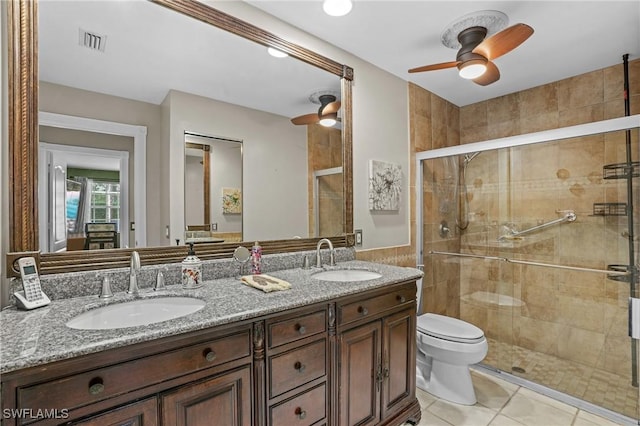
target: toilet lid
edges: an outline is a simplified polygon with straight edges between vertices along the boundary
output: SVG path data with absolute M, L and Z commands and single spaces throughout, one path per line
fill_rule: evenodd
M 417 327 L 418 331 L 437 338 L 460 342 L 473 343 L 483 339 L 484 335 L 483 331 L 479 328 L 467 322 L 454 318 L 430 313 L 418 316 Z

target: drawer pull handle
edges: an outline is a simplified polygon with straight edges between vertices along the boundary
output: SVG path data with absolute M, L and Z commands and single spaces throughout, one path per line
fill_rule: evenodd
M 406 297 L 403 295 L 399 295 L 398 294 L 397 299 L 400 303 L 405 303 L 406 301 Z
M 306 329 L 303 325 L 299 324 L 296 327 L 296 329 L 300 335 L 302 335 L 306 333 Z
M 205 358 L 208 362 L 211 362 L 215 360 L 217 355 L 216 354 L 214 351 L 209 348 L 205 350 L 203 354 Z
M 304 372 L 304 371 L 306 368 L 306 366 L 300 362 L 298 360 L 294 365 L 295 370 L 296 370 L 300 373 Z
M 368 309 L 366 307 L 360 306 L 358 308 L 358 312 L 363 316 L 368 314 Z
M 92 379 L 89 383 L 89 393 L 92 395 L 97 395 L 103 392 L 104 390 L 104 386 L 103 379 L 99 377 L 97 377 Z
M 300 420 L 305 419 L 307 414 L 302 408 L 298 407 L 297 409 L 296 407 L 295 413 Z

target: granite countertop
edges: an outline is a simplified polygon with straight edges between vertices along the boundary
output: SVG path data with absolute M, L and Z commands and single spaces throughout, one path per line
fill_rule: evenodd
M 381 273 L 381 278 L 356 282 L 331 282 L 314 279 L 311 275 L 320 271 L 317 267 L 306 270 L 299 268 L 267 272 L 272 276 L 288 281 L 293 286 L 288 290 L 267 293 L 244 284 L 237 278 L 223 278 L 204 282 L 204 286 L 194 290 L 183 290 L 180 285 L 171 285 L 160 291 L 145 289 L 136 297 L 119 292 L 111 299 L 99 299 L 96 295 L 57 300 L 52 301 L 50 305 L 30 311 L 20 311 L 13 307 L 0 311 L 1 332 L 0 337 L 0 373 L 3 373 L 110 349 L 248 319 L 328 300 L 408 280 L 420 279 L 422 272 L 416 269 L 353 260 L 340 263 L 335 267 L 326 267 L 322 269 L 363 269 Z M 68 328 L 64 323 L 83 312 L 104 305 L 139 299 L 163 296 L 190 296 L 202 299 L 207 303 L 204 308 L 192 314 L 179 318 L 148 325 L 108 330 L 80 330 Z

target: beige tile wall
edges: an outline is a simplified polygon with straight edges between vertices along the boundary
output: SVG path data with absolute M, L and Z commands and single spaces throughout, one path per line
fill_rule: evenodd
M 424 222 L 424 250 L 456 251 L 461 247 L 475 253 L 602 268 L 611 263 L 626 263 L 626 242 L 620 235 L 626 228 L 626 218 L 590 216 L 594 202 L 615 202 L 626 196 L 626 189 L 620 181 L 602 180 L 602 165 L 624 161 L 624 132 L 554 144 L 543 151 L 532 147 L 523 147 L 508 153 L 484 152 L 469 164 L 467 182 L 471 223 L 462 240 L 456 232 L 450 238 L 440 238 L 437 228 L 444 217 L 455 230 L 455 214 L 437 197 L 451 188 L 430 185 L 432 174 L 443 175 L 444 164 L 431 163 L 425 167 Z M 496 265 L 480 260 L 453 261 L 426 255 L 423 285 L 423 310 L 461 317 L 481 326 L 490 337 L 546 353 L 565 357 L 618 374 L 629 375 L 630 363 L 625 306 L 629 287 L 596 274 L 550 270 L 545 268 L 507 264 Z M 410 145 L 411 245 L 405 246 L 356 252 L 359 259 L 409 266 L 415 263 L 414 170 L 415 152 L 590 122 L 623 116 L 622 64 L 460 108 L 409 82 L 410 116 Z M 519 228 L 558 217 L 557 209 L 574 208 L 580 217 L 578 221 L 545 231 L 544 236 L 504 251 L 482 242 L 498 237 L 501 223 L 512 222 Z M 630 94 L 632 115 L 640 113 L 640 59 L 630 62 Z M 485 291 L 515 298 L 525 304 L 517 307 L 482 303 L 471 298 L 472 293 Z M 510 370 L 511 355 L 507 353 L 496 356 L 506 364 L 498 367 Z M 505 192 L 500 183 L 511 177 L 513 189 Z M 637 132 L 633 142 L 637 147 Z
M 516 244 L 520 249 L 500 249 L 499 256 L 602 269 L 611 264 L 628 262 L 628 242 L 622 235 L 628 228 L 626 218 L 593 216 L 593 203 L 626 202 L 626 188 L 624 180 L 603 180 L 602 165 L 625 162 L 625 132 L 620 133 L 588 137 L 537 146 L 525 146 L 491 156 L 482 153 L 468 167 L 470 209 L 474 222 L 471 228 L 478 235 L 466 234 L 462 239 L 462 251 L 480 251 L 477 241 L 486 235 L 492 238 L 501 232 L 500 225 L 510 221 L 519 230 L 559 217 L 557 210 L 574 209 L 579 220 L 537 233 Z M 610 280 L 599 274 L 565 271 L 529 266 L 499 265 L 500 272 L 491 271 L 497 266 L 479 260 L 471 271 L 463 267 L 461 289 L 461 317 L 482 326 L 492 338 L 625 376 L 630 373 L 630 353 L 626 322 L 626 301 L 629 294 L 628 284 Z M 557 82 L 460 108 L 461 143 L 465 143 L 584 123 L 623 116 L 622 64 Z M 482 290 L 515 297 L 525 304 L 521 307 L 500 307 L 478 302 L 470 295 Z M 640 60 L 630 62 L 630 86 L 632 113 L 640 113 Z M 496 170 L 510 181 L 508 189 L 489 180 Z M 511 369 L 508 355 L 500 368 Z M 633 147 L 637 147 L 638 133 L 633 132 Z M 638 154 L 634 149 L 633 158 L 638 160 Z
M 309 236 L 315 236 L 315 211 L 313 195 L 314 171 L 342 166 L 342 138 L 340 129 L 329 127 L 325 127 L 318 124 L 307 125 L 308 171 L 308 188 Z M 343 233 L 343 213 L 342 208 L 344 204 L 342 194 L 342 179 L 327 178 L 323 180 L 324 185 L 321 192 L 322 200 L 319 204 L 321 221 L 320 226 L 320 235 L 327 236 L 339 235 Z

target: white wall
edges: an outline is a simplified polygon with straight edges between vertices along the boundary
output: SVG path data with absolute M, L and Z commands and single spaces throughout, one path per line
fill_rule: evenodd
M 185 155 L 185 185 L 184 189 L 185 207 L 185 225 L 201 225 L 205 223 L 204 216 L 204 199 L 203 192 L 204 188 L 202 158 L 197 156 Z
M 307 154 L 306 139 L 306 127 L 291 125 L 288 118 L 172 90 L 163 104 L 168 105 L 170 117 L 169 177 L 170 219 L 170 241 L 184 240 L 184 131 L 243 141 L 243 239 L 249 241 L 261 241 L 308 234 Z
M 212 6 L 271 32 L 292 42 L 310 49 L 334 60 L 352 67 L 355 75 L 353 93 L 353 141 L 354 229 L 363 229 L 363 249 L 410 244 L 409 179 L 409 122 L 407 82 L 386 72 L 359 58 L 321 40 L 242 2 L 209 2 Z M 371 214 L 368 209 L 368 163 L 369 159 L 382 160 L 399 164 L 402 168 L 404 181 L 402 188 L 401 207 L 398 213 Z

